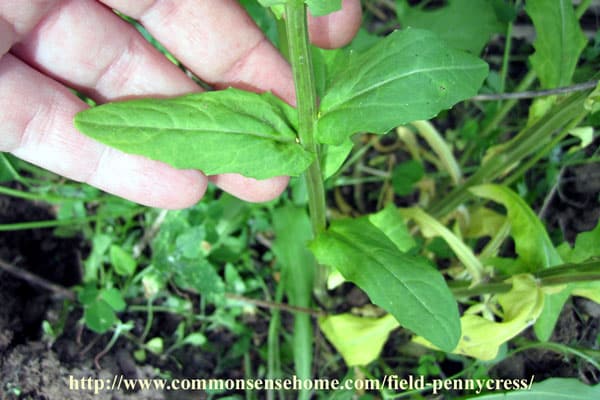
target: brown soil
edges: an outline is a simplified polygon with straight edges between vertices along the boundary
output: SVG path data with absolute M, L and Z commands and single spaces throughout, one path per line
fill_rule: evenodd
M 64 336 L 52 344 L 42 337 L 42 320 L 57 321 L 62 307 L 62 300 L 54 298 L 52 294 L 0 270 L 0 365 L 0 399 L 37 399 L 41 400 L 76 399 L 164 399 L 163 393 L 134 393 L 130 394 L 103 392 L 96 395 L 88 391 L 74 391 L 69 389 L 69 377 L 79 378 L 84 377 L 111 379 L 116 374 L 140 377 L 149 377 L 153 374 L 151 366 L 139 367 L 123 361 L 118 350 L 112 351 L 102 359 L 102 370 L 94 368 L 93 358 L 102 348 L 100 343 L 85 352 L 88 337 L 83 337 L 79 345 L 75 339 L 78 331 L 77 317 L 73 315 L 67 320 Z M 0 233 L 0 259 L 67 288 L 77 283 L 81 279 L 80 256 L 84 244 L 80 238 L 57 238 L 51 228 Z M 0 196 L 0 224 L 52 219 L 52 214 L 48 207 Z M 127 364 L 131 369 L 122 368 Z

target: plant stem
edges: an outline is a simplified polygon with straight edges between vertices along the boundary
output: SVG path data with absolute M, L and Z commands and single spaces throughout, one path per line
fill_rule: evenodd
M 292 67 L 296 91 L 296 98 L 299 120 L 299 138 L 303 147 L 315 156 L 315 160 L 305 174 L 308 191 L 310 218 L 315 236 L 326 228 L 326 211 L 325 194 L 319 159 L 319 148 L 314 139 L 315 128 L 317 119 L 317 101 L 316 88 L 309 44 L 306 11 L 304 1 L 300 0 L 289 0 L 286 5 L 286 30 L 288 42 L 289 59 Z
M 432 204 L 428 212 L 436 218 L 442 217 L 452 211 L 469 197 L 469 188 L 485 182 L 489 182 L 505 173 L 515 165 L 531 155 L 535 155 L 547 143 L 548 139 L 556 130 L 560 129 L 575 119 L 580 118 L 581 111 L 589 92 L 579 92 L 571 95 L 551 109 L 543 119 L 524 129 L 514 138 L 503 145 L 502 149 L 498 151 L 485 162 L 477 172 L 470 177 L 461 185 L 457 187 L 441 200 Z
M 533 274 L 538 281 L 541 287 L 562 285 L 577 282 L 588 282 L 600 280 L 600 262 L 595 261 L 581 264 L 567 264 L 542 270 Z M 511 284 L 504 281 L 505 278 L 499 278 L 492 281 L 469 288 L 469 282 L 450 282 L 449 285 L 454 296 L 458 298 L 463 297 L 470 297 L 485 294 L 495 294 L 507 292 L 512 288 Z

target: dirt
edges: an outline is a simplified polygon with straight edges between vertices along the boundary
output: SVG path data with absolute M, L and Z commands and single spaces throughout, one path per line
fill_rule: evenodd
M 154 373 L 151 367 L 139 367 L 134 364 L 133 370 L 125 371 L 118 349 L 102 359 L 103 369 L 94 368 L 94 357 L 104 343 L 100 342 L 86 352 L 85 347 L 92 337 L 84 337 L 79 345 L 75 339 L 79 330 L 77 313 L 72 313 L 65 326 L 65 335 L 53 344 L 42 336 L 42 324 L 44 320 L 55 321 L 59 316 L 63 301 L 47 291 L 0 270 L 0 364 L 0 400 L 17 399 L 112 399 L 164 399 L 163 393 L 118 393 L 102 392 L 96 395 L 88 391 L 74 391 L 69 389 L 69 376 L 77 379 L 84 377 L 111 379 L 116 374 L 136 375 L 136 377 L 151 377 Z M 36 229 L 32 230 L 0 233 L 0 259 L 10 264 L 68 288 L 81 280 L 81 252 L 85 250 L 85 244 L 81 238 L 57 238 L 51 229 Z M 0 196 L 0 224 L 53 219 L 50 207 L 11 198 Z

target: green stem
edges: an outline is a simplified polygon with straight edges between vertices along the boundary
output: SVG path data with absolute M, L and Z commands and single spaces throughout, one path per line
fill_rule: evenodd
M 587 282 L 600 280 L 600 262 L 595 261 L 581 264 L 566 264 L 539 271 L 533 274 L 538 281 L 541 287 L 562 285 L 577 282 Z M 463 297 L 470 297 L 485 294 L 495 294 L 507 292 L 512 288 L 511 284 L 504 281 L 507 278 L 498 278 L 490 282 L 471 287 L 469 282 L 450 282 L 449 285 L 454 296 L 458 298 Z
M 491 181 L 502 175 L 514 165 L 522 161 L 527 157 L 537 153 L 546 144 L 549 137 L 557 130 L 568 124 L 575 119 L 580 118 L 584 103 L 590 91 L 586 91 L 573 94 L 555 106 L 548 112 L 546 117 L 521 131 L 515 138 L 503 145 L 502 149 L 488 159 L 478 170 L 461 185 L 457 187 L 442 199 L 431 205 L 428 211 L 432 216 L 439 218 L 449 213 L 469 197 L 469 188 L 482 183 Z
M 314 137 L 317 115 L 317 101 L 316 88 L 309 44 L 306 11 L 304 0 L 289 0 L 286 5 L 286 30 L 288 42 L 289 59 L 292 67 L 296 91 L 296 98 L 299 120 L 299 138 L 303 147 L 315 156 L 315 160 L 305 174 L 308 191 L 310 216 L 314 234 L 316 235 L 326 228 L 326 211 L 325 194 L 319 159 L 319 149 Z
M 487 138 L 498 126 L 502 122 L 506 116 L 514 107 L 518 102 L 517 98 L 505 102 L 490 121 L 484 125 L 479 135 L 483 139 Z M 521 92 L 526 90 L 534 83 L 537 78 L 536 72 L 531 68 L 514 91 L 517 92 Z M 575 10 L 575 14 L 578 19 L 581 19 L 591 4 L 593 0 L 583 0 Z M 462 166 L 469 160 L 476 146 L 471 145 L 466 150 L 461 157 L 460 162 Z M 507 65 L 503 64 L 507 61 L 506 52 L 503 62 L 502 73 L 506 73 L 505 69 Z M 508 30 L 507 34 L 511 34 L 511 30 Z M 507 41 L 510 41 L 510 37 L 507 37 Z M 504 76 L 502 85 L 504 86 Z
M 57 220 L 53 220 L 37 221 L 16 223 L 6 224 L 0 224 L 0 232 L 11 231 L 24 230 L 46 228 L 51 228 L 63 226 L 74 226 L 90 222 L 101 219 L 101 216 L 94 216 L 92 217 L 79 218 L 73 219 Z
M 583 111 L 578 117 L 574 119 L 551 141 L 524 163 L 514 172 L 502 182 L 504 185 L 509 186 L 516 182 L 519 179 L 543 157 L 547 154 L 554 148 L 568 135 L 571 130 L 581 123 L 583 119 L 588 115 L 587 111 Z

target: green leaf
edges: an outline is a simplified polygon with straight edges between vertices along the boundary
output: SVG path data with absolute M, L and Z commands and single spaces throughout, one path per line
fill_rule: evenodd
M 344 69 L 338 73 L 321 102 L 318 125 L 318 141 L 329 144 L 341 144 L 349 135 L 359 132 L 385 133 L 394 127 L 419 119 L 428 119 L 458 102 L 476 94 L 488 72 L 487 64 L 472 55 L 449 48 L 431 32 L 417 29 L 408 29 L 390 34 L 366 51 L 349 60 Z
M 348 140 L 337 146 L 331 145 L 324 145 L 321 154 L 321 168 L 323 172 L 323 178 L 326 179 L 336 174 L 351 152 L 354 146 L 354 142 Z
M 225 285 L 222 279 L 213 266 L 207 260 L 201 259 L 192 261 L 180 260 L 176 265 L 176 283 L 183 288 L 190 288 L 196 290 L 200 295 L 205 296 L 214 301 L 224 294 Z
M 401 252 L 407 252 L 416 246 L 416 242 L 408 230 L 404 220 L 396 207 L 390 203 L 382 210 L 375 214 L 372 214 L 368 216 L 369 221 L 386 235 L 397 247 Z
M 181 234 L 177 237 L 175 242 L 177 250 L 181 252 L 182 256 L 189 259 L 193 259 L 197 258 L 201 256 L 203 252 L 202 246 L 201 246 L 206 234 L 204 226 L 196 226 L 192 227 Z
M 442 237 L 470 274 L 474 282 L 477 283 L 481 280 L 483 270 L 483 266 L 470 247 L 468 246 L 450 230 L 437 220 L 419 208 L 414 207 L 399 210 L 405 219 L 412 219 L 420 227 L 423 236 L 430 238 L 435 237 Z
M 534 326 L 534 332 L 540 341 L 549 341 L 557 321 L 564 306 L 570 295 L 572 289 L 569 284 L 565 287 L 560 287 L 556 290 L 552 290 L 545 293 L 545 297 L 544 306 L 542 312 L 539 316 Z
M 100 291 L 100 296 L 113 310 L 117 312 L 124 311 L 126 307 L 126 304 L 119 290 L 115 288 L 111 288 L 109 289 L 104 289 Z
M 502 321 L 498 322 L 476 315 L 472 309 L 468 309 L 461 318 L 462 338 L 452 353 L 465 355 L 483 360 L 492 360 L 497 357 L 500 347 L 506 342 L 517 335 L 531 325 L 540 314 L 544 305 L 544 296 L 535 279 L 532 275 L 514 275 L 511 279 L 513 287 L 509 292 L 498 295 L 498 301 L 502 308 Z M 431 347 L 427 340 L 417 337 L 413 341 Z M 474 308 L 480 308 L 480 305 L 475 305 Z
M 480 53 L 493 34 L 503 31 L 503 25 L 499 22 L 492 2 L 488 0 L 450 0 L 447 6 L 433 10 L 423 10 L 417 7 L 410 7 L 406 0 L 397 0 L 397 13 L 399 21 L 403 27 L 411 27 L 431 30 L 452 47 L 476 54 Z
M 104 255 L 109 249 L 112 239 L 110 236 L 102 234 L 95 234 L 92 239 L 92 249 L 91 253 L 84 263 L 85 267 L 84 270 L 84 282 L 94 282 L 98 280 L 98 275 L 99 269 L 103 262 Z
M 201 333 L 197 332 L 196 333 L 192 333 L 185 337 L 182 342 L 196 347 L 199 347 L 203 345 L 207 342 L 207 341 L 206 337 Z
M 153 353 L 158 355 L 163 353 L 164 347 L 164 340 L 160 337 L 156 337 L 151 339 L 145 345 L 148 350 Z
M 502 400 L 506 399 L 513 400 L 537 400 L 541 399 L 548 400 L 588 400 L 600 397 L 600 385 L 591 386 L 573 378 L 551 378 L 542 382 L 532 384 L 530 390 L 528 386 L 528 380 L 521 380 L 521 388 L 526 390 L 503 393 L 489 394 L 472 398 L 475 400 Z
M 273 224 L 276 237 L 272 249 L 277 258 L 277 262 L 281 265 L 284 288 L 290 305 L 307 308 L 311 307 L 314 276 L 316 268 L 315 258 L 307 248 L 307 244 L 313 235 L 310 220 L 304 208 L 296 207 L 290 203 L 273 211 Z M 313 360 L 313 330 L 311 318 L 309 314 L 295 313 L 294 318 L 293 340 L 294 348 L 293 352 L 296 375 L 303 380 L 311 377 Z
M 403 326 L 426 338 L 440 348 L 449 351 L 454 348 L 460 336 L 460 326 L 457 305 L 441 274 L 424 259 L 410 256 L 400 251 L 394 243 L 364 217 L 357 219 L 347 219 L 335 221 L 311 243 L 310 247 L 320 263 L 331 266 L 339 270 L 346 280 L 353 282 L 366 292 L 374 303 L 391 313 Z
M 551 88 L 570 85 L 579 57 L 587 42 L 586 38 L 581 29 L 573 8 L 573 2 L 569 0 L 527 0 L 525 10 L 532 19 L 536 32 L 536 39 L 533 44 L 535 52 L 530 58 L 532 67 L 538 76 L 543 88 Z
M 127 252 L 117 245 L 110 245 L 110 255 L 111 263 L 116 273 L 122 276 L 131 276 L 135 271 L 137 264 L 135 260 L 130 253 Z
M 403 196 L 411 194 L 415 189 L 415 184 L 419 182 L 425 173 L 423 165 L 418 161 L 414 160 L 410 160 L 396 165 L 392 173 L 392 183 L 394 190 L 398 195 Z
M 90 305 L 98 299 L 99 291 L 96 286 L 87 285 L 83 287 L 78 289 L 77 294 L 77 298 L 80 303 L 85 306 Z
M 230 88 L 220 91 L 197 93 L 170 99 L 141 99 L 107 104 L 89 109 L 76 115 L 75 124 L 78 129 L 90 137 L 128 153 L 137 154 L 167 163 L 177 168 L 199 169 L 209 175 L 224 173 L 238 173 L 253 178 L 262 179 L 280 175 L 299 175 L 311 164 L 313 156 L 297 143 L 295 130 L 297 117 L 295 110 L 271 93 L 258 94 Z
M 312 238 L 312 230 L 309 218 L 305 209 L 288 204 L 273 211 L 273 223 L 276 237 L 272 249 L 281 267 L 286 278 L 286 292 L 291 304 L 308 308 L 311 304 L 314 272 L 316 267 L 313 254 L 308 250 L 307 245 Z
M 590 258 L 600 256 L 600 221 L 593 230 L 585 232 L 579 233 L 576 238 L 573 248 L 566 242 L 557 247 L 557 250 L 564 261 L 570 263 L 581 263 L 590 259 Z
M 102 300 L 97 300 L 84 308 L 84 317 L 85 325 L 91 330 L 100 334 L 107 332 L 118 320 L 113 310 L 109 304 Z
M 305 0 L 305 2 L 308 6 L 311 14 L 314 16 L 322 16 L 340 10 L 342 6 L 342 0 Z
M 521 272 L 532 272 L 543 269 L 562 264 L 562 260 L 549 238 L 545 228 L 539 219 L 523 199 L 506 187 L 500 185 L 490 184 L 473 187 L 469 190 L 478 196 L 500 203 L 505 206 L 508 212 L 508 219 L 511 225 L 511 234 L 515 242 L 516 251 L 526 270 Z
M 492 184 L 475 186 L 469 190 L 474 194 L 503 204 L 508 209 L 508 219 L 511 225 L 511 234 L 514 240 L 516 252 L 519 256 L 519 264 L 523 266 L 523 272 L 532 272 L 562 264 L 562 259 L 553 245 L 544 227 L 539 219 L 523 199 L 506 187 Z M 551 334 L 563 306 L 568 297 L 568 292 L 547 293 L 543 310 L 536 323 L 534 329 L 539 339 L 543 341 L 548 340 Z
M 21 180 L 21 178 L 7 157 L 8 154 L 0 153 L 0 183 L 16 180 Z
M 319 325 L 321 330 L 342 356 L 348 366 L 357 366 L 366 365 L 375 360 L 379 355 L 390 333 L 399 326 L 398 321 L 390 314 L 380 318 L 370 318 L 357 316 L 350 314 L 340 314 L 323 318 L 319 320 Z

